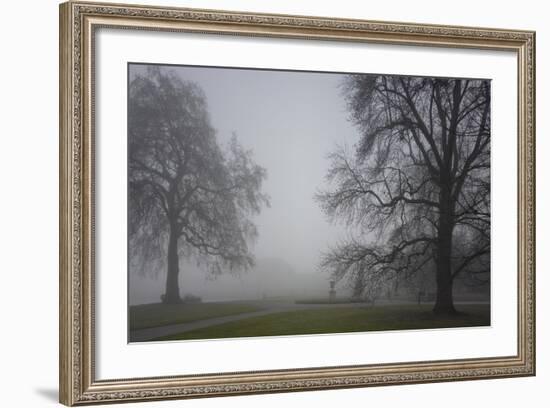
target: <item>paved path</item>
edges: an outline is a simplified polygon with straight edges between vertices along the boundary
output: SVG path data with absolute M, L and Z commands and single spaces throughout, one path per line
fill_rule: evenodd
M 160 337 L 181 333 L 203 328 L 226 323 L 276 313 L 295 310 L 358 306 L 361 304 L 353 303 L 329 304 L 304 304 L 273 302 L 252 302 L 253 305 L 257 305 L 261 310 L 253 312 L 225 316 L 184 323 L 169 325 L 164 326 L 130 331 L 130 342 L 137 342 L 150 341 Z

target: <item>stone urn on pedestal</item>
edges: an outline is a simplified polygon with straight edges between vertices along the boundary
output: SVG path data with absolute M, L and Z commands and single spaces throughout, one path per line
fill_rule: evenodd
M 331 303 L 335 301 L 336 296 L 335 285 L 335 281 L 331 280 L 333 281 L 330 281 L 329 299 L 329 300 Z

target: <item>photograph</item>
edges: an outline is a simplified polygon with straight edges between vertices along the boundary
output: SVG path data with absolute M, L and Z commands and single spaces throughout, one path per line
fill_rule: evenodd
M 133 343 L 412 330 L 443 330 L 491 325 L 491 78 L 436 77 L 362 72 L 327 72 L 127 62 L 127 204 L 128 342 Z
M 59 137 L 58 154 L 59 254 L 58 303 L 59 401 L 67 406 L 232 396 L 288 395 L 297 392 L 381 387 L 367 396 L 387 402 L 384 389 L 396 396 L 395 384 L 414 393 L 426 383 L 438 390 L 431 400 L 435 405 L 448 396 L 449 382 L 506 378 L 498 390 L 537 374 L 536 280 L 536 28 L 518 9 L 504 18 L 490 7 L 462 7 L 466 14 L 442 12 L 438 19 L 435 7 L 379 5 L 382 15 L 372 7 L 321 9 L 314 1 L 309 7 L 232 9 L 169 5 L 106 4 L 75 0 L 59 4 L 59 118 Z M 530 388 L 501 400 L 521 405 Z M 484 392 L 486 403 L 504 393 Z M 460 397 L 456 406 L 473 405 Z M 35 182 L 37 188 L 57 189 Z

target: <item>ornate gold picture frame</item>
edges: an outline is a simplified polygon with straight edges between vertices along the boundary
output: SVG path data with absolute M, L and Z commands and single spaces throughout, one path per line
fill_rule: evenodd
M 535 376 L 535 32 L 527 31 L 399 23 L 250 13 L 80 2 L 67 2 L 60 5 L 60 304 L 60 402 L 67 405 L 138 401 L 341 388 L 524 376 Z M 333 41 L 343 43 L 369 43 L 387 46 L 408 46 L 439 47 L 452 50 L 469 49 L 514 53 L 517 63 L 517 102 L 517 135 L 517 215 L 517 351 L 512 355 L 424 361 L 365 364 L 359 359 L 356 364 L 252 371 L 228 371 L 207 374 L 195 373 L 178 375 L 99 379 L 96 374 L 97 362 L 95 304 L 97 299 L 95 252 L 95 194 L 100 187 L 95 177 L 96 151 L 95 47 L 97 30 L 104 29 L 148 32 L 193 33 L 265 38 Z

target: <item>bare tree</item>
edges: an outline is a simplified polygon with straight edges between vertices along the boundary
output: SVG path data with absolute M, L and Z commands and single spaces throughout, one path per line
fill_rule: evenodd
M 178 281 L 180 257 L 191 258 L 206 266 L 211 273 L 217 274 L 225 271 L 246 270 L 253 265 L 253 257 L 249 250 L 249 243 L 258 235 L 249 215 L 258 214 L 264 205 L 269 205 L 268 197 L 260 190 L 267 171 L 253 162 L 251 152 L 243 149 L 234 136 L 225 151 L 218 143 L 215 130 L 211 126 L 204 93 L 196 84 L 182 80 L 173 72 L 158 67 L 150 68 L 143 74 L 135 75 L 129 86 L 128 125 L 129 158 L 128 163 L 129 194 L 128 198 L 129 216 L 129 239 L 134 269 L 143 271 L 150 268 L 158 269 L 159 265 L 165 265 L 167 270 L 166 291 L 162 298 L 164 303 L 177 303 L 181 301 Z
M 331 218 L 343 221 L 358 232 L 326 253 L 321 266 L 330 269 L 335 277 L 378 281 L 380 275 L 390 276 L 405 273 L 410 275 L 428 266 L 435 270 L 437 292 L 434 313 L 455 313 L 452 292 L 453 280 L 462 272 L 487 273 L 490 244 L 490 83 L 486 80 L 450 79 L 375 75 L 350 75 L 345 79 L 344 90 L 353 122 L 362 133 L 352 152 L 342 146 L 330 155 L 331 166 L 326 177 L 331 187 L 318 193 L 317 198 L 323 209 Z

